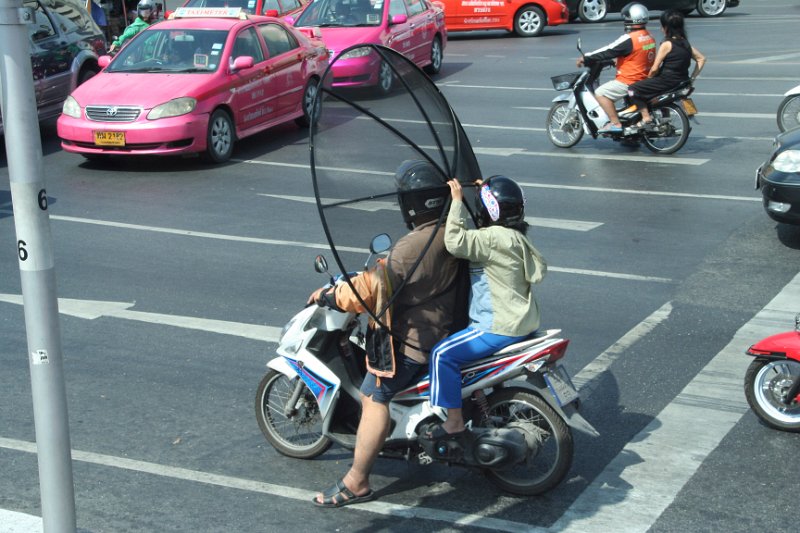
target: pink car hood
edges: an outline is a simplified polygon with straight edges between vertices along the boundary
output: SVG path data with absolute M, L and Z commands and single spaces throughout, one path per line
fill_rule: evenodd
M 328 50 L 333 50 L 337 55 L 343 50 L 351 46 L 358 44 L 384 44 L 382 37 L 384 33 L 383 27 L 378 27 L 362 28 L 327 27 L 320 28 L 322 34 L 322 38 Z
M 168 73 L 100 73 L 77 88 L 72 95 L 82 107 L 89 105 L 115 105 L 138 106 L 148 109 L 173 99 L 185 96 L 197 97 L 208 92 L 208 88 L 213 85 L 214 74 Z

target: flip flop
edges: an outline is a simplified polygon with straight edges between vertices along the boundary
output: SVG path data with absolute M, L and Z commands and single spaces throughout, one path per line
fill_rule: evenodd
M 434 424 L 436 425 L 431 425 L 423 432 L 422 437 L 428 440 L 453 439 L 457 439 L 465 434 L 469 430 L 465 429 L 459 432 L 450 433 L 445 430 L 441 424 Z
M 340 479 L 330 488 L 322 493 L 322 502 L 318 501 L 316 496 L 311 500 L 315 505 L 321 507 L 335 508 L 358 503 L 362 503 L 370 501 L 374 499 L 375 495 L 374 491 L 371 489 L 364 495 L 357 496 L 345 486 L 343 479 Z

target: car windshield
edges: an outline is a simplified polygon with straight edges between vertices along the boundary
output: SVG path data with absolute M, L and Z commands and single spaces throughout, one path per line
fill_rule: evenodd
M 123 48 L 107 68 L 107 72 L 151 72 L 192 73 L 211 73 L 216 71 L 220 63 L 225 41 L 229 32 L 216 30 L 160 30 L 152 29 L 144 32 Z
M 246 13 L 254 13 L 257 6 L 257 0 L 189 0 L 183 5 L 186 7 L 240 7 Z M 301 7 L 301 0 L 263 0 L 261 14 L 274 10 L 280 15 Z
M 303 27 L 343 27 L 366 26 L 379 26 L 382 22 L 385 3 L 384 0 L 315 0 L 301 13 L 294 26 Z

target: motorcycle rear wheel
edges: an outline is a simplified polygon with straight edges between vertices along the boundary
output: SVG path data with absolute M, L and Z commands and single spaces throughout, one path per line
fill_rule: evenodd
M 284 413 L 284 409 L 295 388 L 296 380 L 292 380 L 283 374 L 274 370 L 269 370 L 264 376 L 258 386 L 255 401 L 255 408 L 258 425 L 268 442 L 281 454 L 298 459 L 312 459 L 324 453 L 333 443 L 322 432 L 322 420 L 315 397 L 305 384 L 295 407 L 295 413 L 287 417 Z
M 794 401 L 787 405 L 782 402 L 793 379 L 800 375 L 800 362 L 789 360 L 770 361 L 756 359 L 749 365 L 745 377 L 745 394 L 749 405 L 756 415 L 767 425 L 776 429 L 793 432 L 800 432 L 800 403 Z
M 786 97 L 779 106 L 777 113 L 777 120 L 780 131 L 783 132 L 800 126 L 800 94 Z
M 642 139 L 646 147 L 654 153 L 665 154 L 671 154 L 681 149 L 688 139 L 690 131 L 689 119 L 684 111 L 676 104 L 671 104 L 652 110 L 655 128 L 642 134 Z
M 573 115 L 567 119 L 570 112 L 568 102 L 561 101 L 553 104 L 547 116 L 546 129 L 549 138 L 554 145 L 561 148 L 568 148 L 573 146 L 579 142 L 584 134 L 583 123 L 581 116 L 573 109 Z
M 520 463 L 507 470 L 483 470 L 490 481 L 500 488 L 514 494 L 528 496 L 540 494 L 549 490 L 562 481 L 571 466 L 573 455 L 573 441 L 571 431 L 563 419 L 540 397 L 532 393 L 517 389 L 501 389 L 488 397 L 490 417 L 497 428 L 502 428 L 510 425 L 526 434 L 526 439 L 532 439 L 537 442 L 537 447 L 524 463 Z

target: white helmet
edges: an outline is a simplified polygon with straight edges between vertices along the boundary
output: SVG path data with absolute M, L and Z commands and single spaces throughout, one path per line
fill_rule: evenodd
M 644 28 L 649 20 L 649 13 L 646 7 L 641 4 L 633 2 L 628 4 L 622 9 L 621 14 L 623 18 L 626 30 Z

